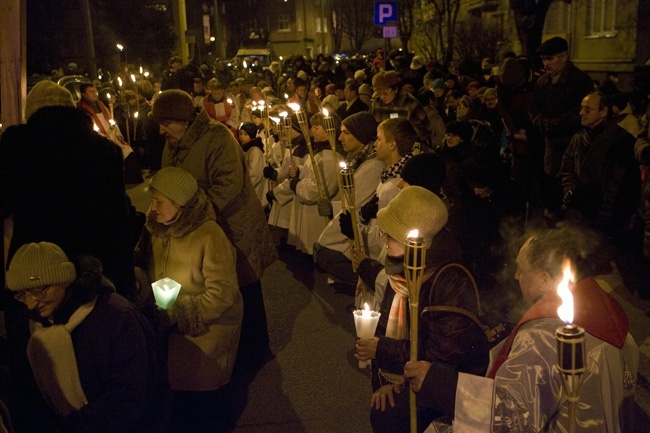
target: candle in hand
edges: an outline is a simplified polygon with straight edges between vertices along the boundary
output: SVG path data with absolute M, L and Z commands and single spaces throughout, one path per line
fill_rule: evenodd
M 166 309 L 170 307 L 174 304 L 182 286 L 177 282 L 170 278 L 167 277 L 152 283 L 152 287 L 156 304 L 161 308 Z
M 355 310 L 353 313 L 357 335 L 358 339 L 369 339 L 374 337 L 380 314 L 379 312 L 370 310 L 369 305 L 366 303 L 363 310 Z M 368 364 L 367 360 L 361 361 L 358 362 L 359 368 L 365 368 Z

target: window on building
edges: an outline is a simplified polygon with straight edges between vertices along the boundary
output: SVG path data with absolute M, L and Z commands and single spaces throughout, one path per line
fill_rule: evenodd
M 489 16 L 490 22 L 489 20 L 490 25 L 498 35 L 499 41 L 503 41 L 504 37 L 504 31 L 505 27 L 504 20 L 504 15 L 503 11 L 498 13 L 494 13 Z
M 315 20 L 315 32 L 319 33 L 322 31 L 321 28 L 321 19 L 320 17 L 316 17 Z
M 593 36 L 610 35 L 615 33 L 616 11 L 616 0 L 588 0 L 588 10 L 587 12 L 589 25 L 588 28 L 588 35 Z
M 285 32 L 290 31 L 290 19 L 289 15 L 283 14 L 279 14 L 278 17 L 278 31 Z
M 296 25 L 297 31 L 301 32 L 303 31 L 303 27 L 302 20 L 299 18 L 297 18 L 296 21 Z
M 322 19 L 322 26 L 323 32 L 327 32 L 328 30 L 327 23 L 327 19 L 328 18 L 324 17 Z

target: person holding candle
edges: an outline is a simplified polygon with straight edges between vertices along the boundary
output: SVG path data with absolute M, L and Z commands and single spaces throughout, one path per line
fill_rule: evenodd
M 628 320 L 622 307 L 613 297 L 603 290 L 592 276 L 598 267 L 603 248 L 596 233 L 582 227 L 564 226 L 541 231 L 528 237 L 519 251 L 515 277 L 519 282 L 524 301 L 530 306 L 507 339 L 492 350 L 492 362 L 485 377 L 460 373 L 438 362 L 420 361 L 406 363 L 405 375 L 419 400 L 454 418 L 454 430 L 464 432 L 500 432 L 504 431 L 549 432 L 566 432 L 569 426 L 568 407 L 558 366 L 558 353 L 555 332 L 564 323 L 558 316 L 558 308 L 562 302 L 556 291 L 561 280 L 563 263 L 568 259 L 577 281 L 570 285 L 575 309 L 573 322 L 585 330 L 584 371 L 575 420 L 581 432 L 631 432 L 631 408 L 639 356 L 636 344 L 630 334 Z M 447 426 L 434 422 L 426 432 L 449 431 Z
M 152 201 L 145 228 L 151 234 L 150 245 L 140 245 L 141 250 L 150 251 L 146 256 L 148 277 L 152 282 L 168 277 L 181 284 L 181 290 L 175 303 L 165 310 L 157 309 L 160 323 L 170 323 L 167 354 L 167 370 L 173 398 L 172 423 L 176 432 L 187 431 L 199 432 L 225 431 L 224 420 L 218 418 L 215 411 L 206 411 L 211 404 L 218 406 L 220 396 L 218 390 L 229 382 L 236 359 L 243 312 L 243 300 L 238 288 L 235 264 L 235 249 L 220 226 L 216 223 L 214 211 L 205 193 L 191 174 L 177 167 L 164 167 L 152 177 L 149 184 Z
M 12 417 L 17 433 L 92 432 L 162 432 L 165 421 L 165 400 L 169 398 L 166 383 L 158 357 L 158 347 L 154 333 L 144 316 L 127 300 L 115 292 L 115 287 L 102 273 L 102 263 L 92 256 L 78 255 L 72 262 L 58 245 L 47 241 L 22 245 L 11 260 L 6 276 L 7 285 L 16 300 L 23 305 L 20 316 L 13 326 L 11 342 L 9 400 Z
M 409 432 L 408 393 L 404 386 L 404 366 L 409 357 L 408 322 L 407 318 L 408 300 L 408 290 L 404 274 L 404 257 L 407 234 L 416 227 L 425 241 L 427 249 L 423 281 L 419 299 L 420 317 L 418 349 L 421 358 L 444 365 L 451 370 L 479 374 L 485 371 L 487 363 L 487 340 L 482 330 L 469 318 L 461 314 L 450 312 L 423 312 L 424 308 L 430 306 L 457 307 L 478 315 L 478 305 L 472 281 L 465 272 L 456 267 L 445 269 L 438 275 L 437 270 L 449 263 L 458 262 L 460 250 L 452 234 L 444 228 L 447 222 L 448 212 L 442 200 L 432 192 L 419 186 L 407 186 L 386 207 L 379 210 L 377 217 L 386 251 L 384 263 L 390 284 L 382 303 L 378 337 L 357 341 L 356 352 L 359 360 L 374 359 L 378 374 L 374 377 L 370 419 L 374 432 Z M 423 427 L 442 414 L 439 410 L 418 402 L 419 425 Z
M 269 343 L 267 323 L 261 281 L 264 270 L 278 258 L 277 251 L 273 243 L 262 206 L 257 197 L 245 168 L 245 157 L 243 151 L 226 126 L 211 119 L 204 109 L 197 114 L 190 94 L 179 90 L 162 91 L 153 104 L 153 115 L 160 128 L 160 133 L 167 138 L 162 160 L 162 167 L 172 166 L 179 167 L 193 175 L 208 197 L 217 217 L 217 221 L 236 249 L 237 280 L 244 300 L 244 315 L 238 355 L 238 364 L 242 369 L 253 370 L 261 368 L 272 356 Z
M 384 168 L 384 163 L 376 158 L 376 154 L 373 144 L 376 139 L 377 124 L 373 116 L 366 112 L 351 114 L 342 121 L 340 139 L 343 146 L 343 150 L 347 153 L 345 166 L 354 172 L 354 205 L 356 211 L 373 197 L 379 183 L 381 174 Z M 341 211 L 328 224 L 318 238 L 318 245 L 315 260 L 319 267 L 330 275 L 335 282 L 341 282 L 354 288 L 357 282 L 358 276 L 352 269 L 351 254 L 347 236 L 341 232 L 340 225 Z

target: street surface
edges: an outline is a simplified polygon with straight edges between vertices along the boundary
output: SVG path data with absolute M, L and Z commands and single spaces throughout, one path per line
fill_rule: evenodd
M 347 293 L 339 293 L 327 283 L 327 276 L 316 269 L 310 256 L 297 252 L 291 247 L 284 246 L 279 249 L 280 259 L 266 270 L 262 283 L 265 299 L 272 351 L 277 355 L 252 377 L 235 377 L 230 385 L 233 390 L 231 415 L 236 419 L 235 433 L 372 433 L 369 421 L 369 405 L 371 393 L 369 369 L 360 370 L 353 355 L 355 333 L 352 315 L 353 297 Z M 637 298 L 624 286 L 622 277 L 614 264 L 612 273 L 597 277 L 600 284 L 620 301 L 628 314 L 631 332 L 639 345 L 641 353 L 637 389 L 638 413 L 635 433 L 648 433 L 650 407 L 650 318 L 644 314 L 650 307 L 650 301 Z M 145 212 L 150 202 L 142 184 L 128 191 L 137 208 Z

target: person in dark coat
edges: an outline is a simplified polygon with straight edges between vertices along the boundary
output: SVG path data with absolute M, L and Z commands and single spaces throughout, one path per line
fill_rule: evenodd
M 118 292 L 129 299 L 135 291 L 132 260 L 132 251 L 136 236 L 132 243 L 131 211 L 132 207 L 124 187 L 122 152 L 119 146 L 94 131 L 92 117 L 75 109 L 74 102 L 68 90 L 50 81 L 37 83 L 27 96 L 25 114 L 28 123 L 7 128 L 0 141 L 0 215 L 3 219 L 13 214 L 13 235 L 9 246 L 8 263 L 20 245 L 31 242 L 48 241 L 58 244 L 70 257 L 83 253 L 93 255 L 102 261 L 106 275 L 116 286 Z
M 445 264 L 457 261 L 460 251 L 450 232 L 444 228 L 447 221 L 447 210 L 442 200 L 432 192 L 420 186 L 407 186 L 386 207 L 379 210 L 377 216 L 379 225 L 384 231 L 382 237 L 387 253 L 385 268 L 390 284 L 382 304 L 381 327 L 377 337 L 357 341 L 356 352 L 359 360 L 376 360 L 379 376 L 373 384 L 375 391 L 371 400 L 371 422 L 374 432 L 408 432 L 409 427 L 408 394 L 403 383 L 403 368 L 409 357 L 408 322 L 407 317 L 408 289 L 403 270 L 405 242 L 408 231 L 416 227 L 426 243 L 427 251 L 423 282 L 419 300 L 420 326 L 418 349 L 419 358 L 437 361 L 458 371 L 483 373 L 487 365 L 487 341 L 481 329 L 470 319 L 461 314 L 433 312 L 424 313 L 423 309 L 428 306 L 446 306 L 462 308 L 477 314 L 477 302 L 471 282 L 463 272 L 456 268 L 443 271 L 436 282 L 431 277 Z M 424 426 L 440 415 L 426 407 L 418 407 L 419 425 Z
M 101 263 L 93 256 L 80 256 L 72 263 L 59 246 L 48 242 L 24 244 L 14 255 L 7 272 L 7 284 L 16 300 L 24 304 L 23 313 L 16 322 L 11 348 L 9 404 L 17 433 L 92 432 L 119 433 L 162 432 L 165 421 L 166 382 L 159 364 L 156 338 L 148 322 L 135 306 L 114 291 L 114 287 L 102 274 Z
M 579 109 L 582 98 L 593 89 L 592 80 L 587 74 L 579 69 L 570 61 L 567 41 L 559 37 L 555 37 L 546 41 L 539 47 L 538 52 L 542 59 L 546 73 L 537 80 L 533 96 L 533 103 L 530 110 L 531 119 L 533 123 L 545 137 L 544 169 L 546 176 L 544 190 L 546 194 L 545 203 L 547 210 L 552 213 L 556 212 L 560 206 L 561 198 L 561 188 L 558 174 L 562 161 L 562 157 L 571 138 L 580 128 Z
M 639 165 L 634 156 L 635 138 L 609 119 L 612 115 L 607 97 L 600 92 L 592 92 L 583 99 L 580 114 L 583 130 L 574 135 L 564 155 L 560 172 L 563 190 L 563 206 L 566 218 L 578 217 L 587 221 L 593 227 L 609 235 L 617 235 L 627 228 L 639 202 L 641 187 L 641 178 Z

